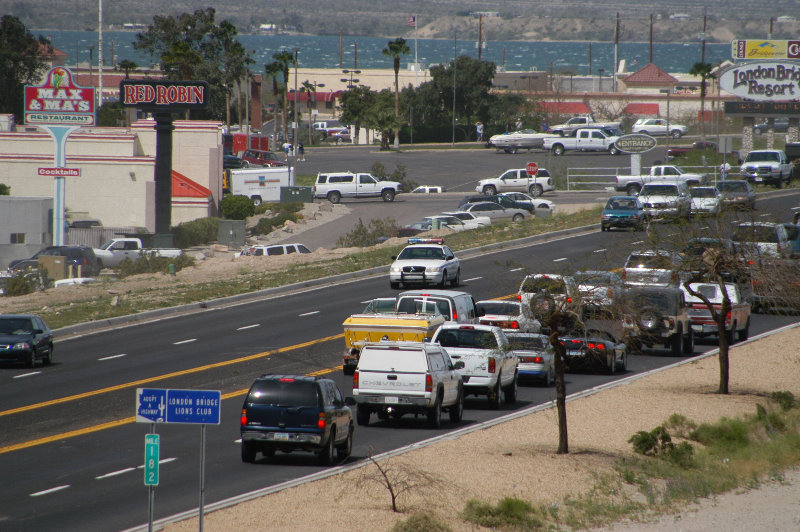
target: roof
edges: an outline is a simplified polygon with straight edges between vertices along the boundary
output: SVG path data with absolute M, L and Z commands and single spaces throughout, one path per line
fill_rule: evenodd
M 666 72 L 653 63 L 650 63 L 621 80 L 628 85 L 648 85 L 652 86 L 671 85 L 677 84 L 680 81 Z
M 172 170 L 172 197 L 179 197 L 207 198 L 212 195 L 211 190 L 192 180 L 176 171 Z
M 623 114 L 636 115 L 659 116 L 659 104 L 655 103 L 630 103 L 623 109 Z
M 332 102 L 340 96 L 343 91 L 334 91 L 326 92 L 316 91 L 316 102 Z M 305 91 L 302 91 L 297 98 L 297 102 L 307 102 L 309 98 L 309 92 Z M 288 101 L 294 101 L 296 93 L 291 91 L 288 95 Z
M 583 102 L 541 102 L 540 106 L 544 111 L 565 114 L 587 114 L 591 113 L 590 108 Z

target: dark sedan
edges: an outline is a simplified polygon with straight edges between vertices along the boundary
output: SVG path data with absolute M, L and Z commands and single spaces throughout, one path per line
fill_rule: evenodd
M 746 180 L 725 180 L 717 183 L 716 187 L 720 192 L 722 196 L 722 206 L 726 208 L 755 209 L 756 195 L 755 191 L 751 184 Z
M 22 363 L 31 368 L 35 367 L 37 361 L 41 360 L 44 365 L 50 365 L 53 360 L 53 336 L 51 331 L 39 316 L 26 314 L 17 315 L 0 315 L 0 360 Z
M 223 155 L 223 169 L 233 169 L 246 168 L 250 166 L 249 162 L 242 159 L 234 155 Z
M 76 267 L 80 266 L 80 275 L 84 277 L 90 277 L 98 275 L 102 267 L 100 262 L 91 247 L 83 246 L 50 246 L 38 252 L 30 258 L 12 261 L 9 265 L 9 270 L 16 271 L 20 271 L 30 268 L 38 268 L 39 264 L 39 257 L 44 256 L 62 256 L 66 258 L 67 265 L 71 267 Z M 77 274 L 77 269 L 73 270 Z

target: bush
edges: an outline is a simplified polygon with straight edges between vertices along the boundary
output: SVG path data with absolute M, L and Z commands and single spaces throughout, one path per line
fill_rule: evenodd
M 262 213 L 272 211 L 272 216 L 262 218 L 251 231 L 254 235 L 264 235 L 269 233 L 285 224 L 286 221 L 297 222 L 300 218 L 296 213 L 303 209 L 303 204 L 299 202 L 294 202 L 290 203 L 276 203 L 262 204 L 256 211 Z
M 395 169 L 391 174 L 387 174 L 385 167 L 381 162 L 376 162 L 372 165 L 370 173 L 380 180 L 396 181 L 401 183 L 401 190 L 408 193 L 419 185 L 419 183 L 408 179 L 406 173 L 406 168 L 404 165 L 398 164 Z
M 9 195 L 11 194 L 11 190 L 10 186 L 0 183 L 0 195 Z
M 172 228 L 174 243 L 175 246 L 183 249 L 216 241 L 218 237 L 218 218 L 211 217 L 207 218 L 203 218 L 180 224 Z
M 448 532 L 452 529 L 444 523 L 438 520 L 432 515 L 425 513 L 415 513 L 405 520 L 397 522 L 392 528 L 392 532 Z
M 31 293 L 35 291 L 38 284 L 33 276 L 24 272 L 18 272 L 12 277 L 8 278 L 5 284 L 5 295 L 10 297 L 23 295 Z
M 645 431 L 639 431 L 627 441 L 633 445 L 634 452 L 648 456 L 665 459 L 683 468 L 687 468 L 693 465 L 694 448 L 687 442 L 682 442 L 677 445 L 674 444 L 670 435 L 664 425 L 661 425 L 649 432 Z M 682 416 L 674 415 L 678 418 L 669 418 L 675 422 L 676 419 L 684 424 L 688 421 Z
M 368 247 L 379 243 L 381 239 L 390 237 L 397 233 L 397 223 L 393 218 L 377 219 L 372 219 L 366 224 L 359 218 L 358 224 L 348 233 L 337 240 L 337 247 Z
M 220 208 L 223 218 L 237 220 L 243 220 L 255 213 L 255 207 L 252 200 L 246 196 L 242 195 L 229 195 L 224 197 L 221 203 Z
M 771 393 L 771 398 L 779 404 L 782 410 L 786 411 L 791 409 L 795 407 L 795 399 L 792 393 L 788 391 L 779 391 Z
M 707 446 L 713 445 L 723 449 L 733 449 L 745 446 L 749 440 L 749 431 L 746 422 L 736 419 L 725 418 L 714 424 L 702 424 L 690 434 L 690 438 Z
M 545 526 L 544 512 L 536 509 L 528 502 L 515 498 L 505 497 L 499 501 L 496 506 L 474 500 L 468 501 L 465 509 L 462 513 L 462 518 L 484 527 L 503 529 L 535 530 Z
M 176 272 L 182 269 L 195 264 L 195 259 L 184 253 L 175 258 L 159 257 L 152 253 L 148 253 L 140 256 L 134 261 L 129 258 L 124 259 L 119 265 L 118 274 L 121 277 L 144 273 L 170 273 L 170 265 L 174 265 L 174 271 Z

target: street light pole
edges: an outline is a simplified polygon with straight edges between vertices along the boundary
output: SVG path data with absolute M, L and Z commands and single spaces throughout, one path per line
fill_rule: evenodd
M 293 116 L 292 129 L 293 133 L 292 140 L 292 153 L 294 157 L 296 157 L 297 151 L 297 144 L 298 140 L 297 136 L 298 118 L 297 114 L 298 78 L 298 56 L 299 48 L 294 48 L 294 59 L 295 75 L 293 107 Z
M 666 123 L 666 148 L 668 152 L 670 145 L 670 141 L 671 137 L 670 132 L 670 100 L 671 88 L 669 89 L 661 89 L 659 93 L 666 93 L 667 97 Z

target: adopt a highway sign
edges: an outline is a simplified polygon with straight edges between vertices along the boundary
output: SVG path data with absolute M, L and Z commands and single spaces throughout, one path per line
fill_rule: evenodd
M 220 424 L 221 392 L 217 390 L 194 390 L 160 389 L 136 388 L 136 422 L 147 423 L 219 424 Z

